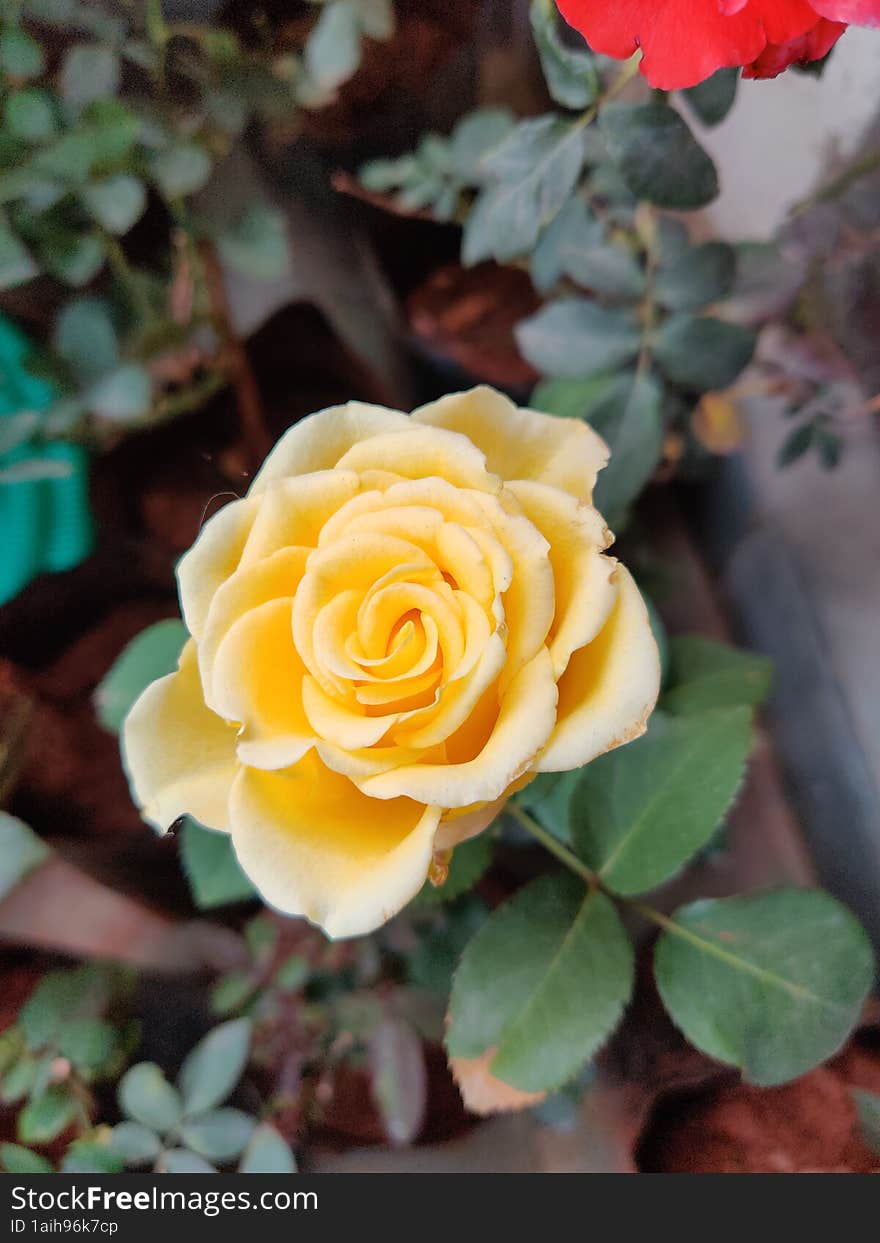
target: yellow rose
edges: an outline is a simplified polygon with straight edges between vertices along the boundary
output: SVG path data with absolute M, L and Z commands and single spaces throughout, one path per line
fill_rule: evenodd
M 607 447 L 585 424 L 517 408 L 492 389 L 482 388 L 435 402 L 411 415 L 354 402 L 310 416 L 284 434 L 244 498 L 228 505 L 207 523 L 177 570 L 183 614 L 190 635 L 176 672 L 147 687 L 124 724 L 124 752 L 133 792 L 147 819 L 163 831 L 185 811 L 210 828 L 230 833 L 239 862 L 267 901 L 287 913 L 305 915 L 335 938 L 366 933 L 392 917 L 421 889 L 435 850 L 445 850 L 486 828 L 508 796 L 538 773 L 572 769 L 643 733 L 659 689 L 659 660 L 644 604 L 628 572 L 603 552 L 612 538 L 590 500 L 597 473 L 607 462 Z

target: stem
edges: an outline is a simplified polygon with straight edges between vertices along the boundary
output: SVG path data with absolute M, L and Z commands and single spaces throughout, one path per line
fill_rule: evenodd
M 233 324 L 221 266 L 215 248 L 208 241 L 200 247 L 209 301 L 212 312 L 223 335 L 229 374 L 235 390 L 244 443 L 254 469 L 261 465 L 272 444 L 264 422 L 261 395 L 246 349 L 236 332 Z
M 599 887 L 599 877 L 555 836 L 544 828 L 531 816 L 516 804 L 509 804 L 504 810 L 511 816 L 531 835 L 571 871 L 582 879 L 592 888 Z
M 164 421 L 200 407 L 225 386 L 228 382 L 228 378 L 224 373 L 214 372 L 199 383 L 180 393 L 160 400 L 154 407 L 154 416 L 157 421 Z
M 790 211 L 790 216 L 796 216 L 816 205 L 836 199 L 858 180 L 865 176 L 880 170 L 880 150 L 876 150 L 853 162 L 836 177 L 822 186 L 811 195 L 795 204 Z
M 122 246 L 117 238 L 108 231 L 102 229 L 102 238 L 111 271 L 121 287 L 140 320 L 149 323 L 154 317 L 153 309 L 143 287 L 129 263 Z

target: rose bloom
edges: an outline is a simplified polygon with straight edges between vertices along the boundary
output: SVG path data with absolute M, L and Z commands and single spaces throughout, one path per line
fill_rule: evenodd
M 616 58 L 629 58 L 641 47 L 643 54 L 641 69 L 653 87 L 668 90 L 685 88 L 703 81 L 720 68 L 744 66 L 744 77 L 760 78 L 773 77 L 792 64 L 822 59 L 849 25 L 880 26 L 880 0 L 556 0 L 565 21 L 581 33 L 594 51 Z
M 590 501 L 595 478 L 609 456 L 604 442 L 584 423 L 520 409 L 492 389 L 482 388 L 425 406 L 412 415 L 354 402 L 309 416 L 286 432 L 243 498 L 224 507 L 205 526 L 177 569 L 183 615 L 190 634 L 176 672 L 150 685 L 132 708 L 124 727 L 124 757 L 135 797 L 148 820 L 163 831 L 183 812 L 231 836 L 240 864 L 268 902 L 286 913 L 305 915 L 335 937 L 363 934 L 384 923 L 420 891 L 434 856 L 485 829 L 509 797 L 536 774 L 573 769 L 643 733 L 659 690 L 659 660 L 645 605 L 628 572 L 604 552 L 612 537 Z

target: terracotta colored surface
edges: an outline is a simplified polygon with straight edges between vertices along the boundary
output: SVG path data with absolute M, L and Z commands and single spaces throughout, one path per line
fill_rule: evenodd
M 445 361 L 453 361 L 473 378 L 508 390 L 529 389 L 539 380 L 538 373 L 519 355 L 514 336 L 516 324 L 536 311 L 541 301 L 526 274 L 518 269 L 483 263 L 470 269 L 453 263 L 434 272 L 407 300 L 406 312 L 419 345 L 429 353 Z
M 850 1085 L 880 1092 L 880 1060 L 877 1049 L 854 1044 L 827 1066 L 818 1069 L 791 1084 L 772 1089 L 759 1089 L 740 1083 L 725 1086 L 697 1099 L 680 1101 L 660 1112 L 643 1146 L 642 1169 L 660 1172 L 792 1173 L 797 1172 L 880 1172 L 880 1156 L 866 1145 L 860 1134 Z

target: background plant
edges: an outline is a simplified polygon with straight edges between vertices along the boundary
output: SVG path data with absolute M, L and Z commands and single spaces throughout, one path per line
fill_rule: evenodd
M 246 44 L 231 28 L 165 20 L 159 0 L 148 0 L 124 9 L 69 0 L 4 0 L 0 22 L 0 291 L 19 287 L 43 274 L 67 289 L 39 367 L 57 385 L 57 398 L 40 414 L 39 437 L 71 436 L 103 444 L 135 425 L 161 420 L 202 403 L 241 366 L 223 296 L 217 260 L 254 278 L 276 278 L 289 262 L 285 216 L 267 199 L 240 203 L 240 195 L 200 193 L 223 177 L 227 160 L 253 120 L 283 116 L 287 125 L 298 109 L 324 105 L 359 63 L 364 39 L 386 40 L 395 30 L 391 0 L 315 0 L 315 21 L 302 51 L 276 51 L 269 30 L 257 44 Z

